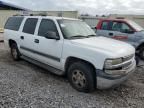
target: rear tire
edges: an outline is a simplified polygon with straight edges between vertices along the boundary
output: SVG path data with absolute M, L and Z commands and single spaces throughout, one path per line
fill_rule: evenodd
M 139 55 L 142 60 L 144 60 L 144 46 L 142 47 L 141 47 L 139 51 Z
M 68 69 L 68 77 L 69 81 L 73 88 L 74 88 L 78 91 L 87 93 L 91 92 L 95 90 L 96 77 L 94 73 L 94 69 L 88 64 L 84 62 L 77 62 L 72 64 L 71 64 L 69 68 Z
M 20 60 L 20 52 L 19 51 L 16 43 L 12 43 L 11 48 L 11 54 L 14 61 L 16 61 Z

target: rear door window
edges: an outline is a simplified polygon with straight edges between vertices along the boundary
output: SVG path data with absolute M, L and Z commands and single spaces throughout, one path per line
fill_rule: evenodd
M 4 28 L 7 29 L 18 31 L 22 22 L 24 18 L 25 17 L 10 17 L 7 21 Z
M 102 24 L 101 29 L 104 30 L 108 30 L 108 26 L 109 22 L 108 21 L 104 21 Z
M 35 30 L 38 20 L 37 18 L 28 18 L 25 23 L 24 25 L 23 32 L 26 33 L 30 34 L 34 34 Z
M 119 22 L 112 22 L 112 26 L 111 30 L 114 31 L 121 31 L 121 23 Z

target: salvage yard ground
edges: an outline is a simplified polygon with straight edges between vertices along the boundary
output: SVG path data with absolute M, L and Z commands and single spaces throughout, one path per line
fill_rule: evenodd
M 120 86 L 114 89 L 104 90 L 96 90 L 95 92 L 87 94 L 78 92 L 72 88 L 66 78 L 54 75 L 49 72 L 23 60 L 16 62 L 12 60 L 9 52 L 4 49 L 4 44 L 0 42 L 0 108 L 45 108 L 49 107 L 74 108 L 90 108 L 94 107 L 99 108 L 103 107 L 104 108 L 122 108 L 127 107 L 136 108 L 143 108 L 144 104 L 144 69 L 142 68 L 137 68 L 135 72 L 130 78 L 127 82 L 124 83 Z

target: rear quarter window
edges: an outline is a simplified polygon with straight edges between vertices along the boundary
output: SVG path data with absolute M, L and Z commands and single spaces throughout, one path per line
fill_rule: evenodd
M 22 17 L 10 17 L 7 21 L 4 28 L 7 29 L 18 31 L 22 22 L 24 18 Z

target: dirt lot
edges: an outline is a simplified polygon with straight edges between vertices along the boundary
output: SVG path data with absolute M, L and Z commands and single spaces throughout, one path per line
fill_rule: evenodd
M 122 108 L 126 107 L 133 108 L 143 108 L 144 106 L 144 69 L 140 68 L 138 68 L 134 74 L 128 81 L 124 83 L 119 87 L 114 89 L 104 90 L 96 90 L 95 92 L 88 94 L 78 92 L 71 87 L 66 78 L 57 76 L 49 73 L 49 72 L 38 67 L 23 60 L 22 60 L 18 62 L 14 62 L 11 58 L 10 54 L 4 48 L 3 43 L 0 43 L 0 108 L 45 108 L 49 107 L 74 108 L 90 108 L 94 107 L 99 108 Z

